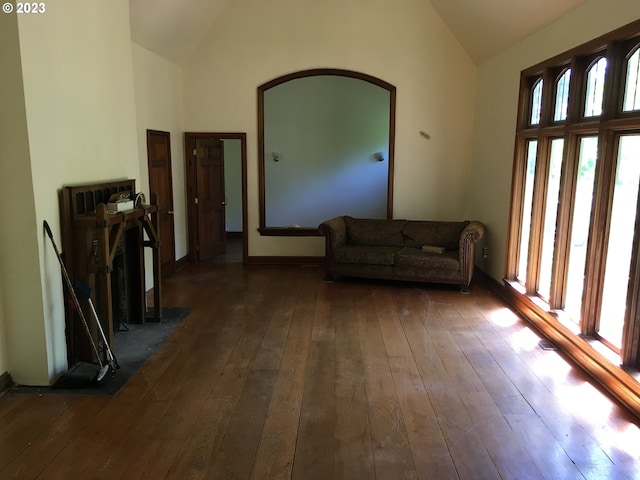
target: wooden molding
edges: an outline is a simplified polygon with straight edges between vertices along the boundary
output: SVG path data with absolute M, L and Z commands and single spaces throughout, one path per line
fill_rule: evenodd
M 319 264 L 324 264 L 325 260 L 324 256 L 320 257 L 306 256 L 249 256 L 246 263 L 254 265 L 279 264 L 312 264 L 314 265 Z
M 266 228 L 259 228 L 258 230 L 262 236 L 323 236 L 320 232 L 318 228 L 299 228 L 277 227 L 268 227 Z
M 189 264 L 188 256 L 184 256 L 176 261 L 175 270 L 176 272 L 182 269 L 187 266 L 188 262 Z

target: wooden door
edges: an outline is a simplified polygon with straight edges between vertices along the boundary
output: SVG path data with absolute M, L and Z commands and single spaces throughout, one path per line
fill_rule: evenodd
M 170 133 L 161 131 L 147 130 L 147 142 L 150 200 L 157 203 L 159 208 L 158 219 L 159 223 L 161 270 L 163 276 L 173 273 L 175 269 L 175 242 L 171 160 Z
M 197 233 L 197 260 L 202 261 L 226 253 L 225 210 L 224 155 L 223 141 L 215 138 L 196 138 L 195 143 L 195 193 Z

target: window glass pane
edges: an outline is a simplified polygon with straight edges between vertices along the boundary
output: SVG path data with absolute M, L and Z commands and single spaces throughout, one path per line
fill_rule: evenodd
M 588 69 L 585 108 L 584 117 L 599 116 L 602 112 L 605 75 L 607 63 L 606 58 L 601 58 Z
M 525 182 L 522 221 L 522 225 L 519 252 L 519 260 L 517 278 L 520 282 L 525 283 L 527 270 L 529 241 L 530 235 L 532 206 L 536 161 L 537 147 L 538 141 L 530 141 L 528 144 L 527 153 Z
M 625 311 L 636 216 L 638 190 L 640 178 L 640 162 L 637 157 L 637 153 L 640 149 L 640 135 L 620 137 L 619 145 L 614 192 L 607 251 L 605 275 L 600 321 L 599 334 L 615 346 L 621 347 L 622 332 Z
M 547 184 L 547 191 L 543 229 L 541 260 L 539 281 L 538 286 L 538 293 L 544 298 L 548 299 L 550 294 L 551 280 L 555 240 L 558 205 L 563 154 L 564 139 L 556 139 L 551 142 L 549 173 Z
M 581 139 L 580 144 L 578 172 L 576 182 L 576 191 L 573 203 L 573 217 L 571 231 L 566 293 L 565 298 L 565 310 L 575 322 L 579 322 L 581 311 L 587 248 L 592 207 L 598 149 L 598 137 L 587 137 Z
M 532 98 L 531 121 L 531 125 L 536 125 L 540 123 L 541 107 L 542 103 L 542 94 L 543 82 L 540 78 L 535 84 L 532 93 Z
M 639 76 L 640 68 L 640 49 L 637 49 L 633 55 L 629 59 L 627 63 L 627 72 L 623 107 L 623 111 L 639 110 L 640 108 Z
M 556 100 L 554 116 L 554 121 L 562 121 L 567 119 L 567 110 L 569 94 L 569 86 L 571 70 L 567 69 L 560 77 L 557 82 L 556 89 Z

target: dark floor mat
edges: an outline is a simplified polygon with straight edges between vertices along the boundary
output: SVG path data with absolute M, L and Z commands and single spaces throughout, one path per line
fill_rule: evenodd
M 173 333 L 180 324 L 190 313 L 192 309 L 185 307 L 164 307 L 161 322 L 147 322 L 143 324 L 123 324 L 120 329 L 114 333 L 113 351 L 120 368 L 113 373 L 109 372 L 99 384 L 93 380 L 99 371 L 99 365 L 86 364 L 82 363 L 69 369 L 58 381 L 54 387 L 37 387 L 17 386 L 13 388 L 14 392 L 54 394 L 114 395 L 143 364 L 160 345 Z

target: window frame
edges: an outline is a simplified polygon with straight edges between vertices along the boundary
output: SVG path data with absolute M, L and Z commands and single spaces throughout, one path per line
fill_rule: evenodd
M 611 33 L 522 71 L 521 75 L 513 166 L 505 280 L 520 295 L 528 297 L 560 318 L 566 298 L 569 265 L 570 239 L 574 211 L 573 200 L 576 193 L 581 138 L 598 137 L 598 161 L 596 166 L 581 311 L 578 334 L 596 339 L 602 296 L 609 224 L 614 190 L 618 140 L 623 134 L 640 133 L 640 110 L 623 112 L 627 59 L 640 47 L 640 19 Z M 541 268 L 542 240 L 549 170 L 551 142 L 559 138 L 564 139 L 564 147 L 549 298 L 542 298 L 538 292 Z M 624 327 L 619 352 L 622 365 L 640 367 L 640 240 L 640 218 L 636 205 L 636 220 Z M 529 239 L 527 272 L 524 285 L 518 278 L 521 235 L 524 223 L 523 214 L 528 146 L 533 139 L 538 142 Z M 602 57 L 607 59 L 601 115 L 585 117 L 588 68 Z M 567 69 L 571 69 L 567 115 L 565 120 L 554 120 L 558 80 Z M 540 123 L 531 125 L 533 88 L 539 80 L 543 81 Z

